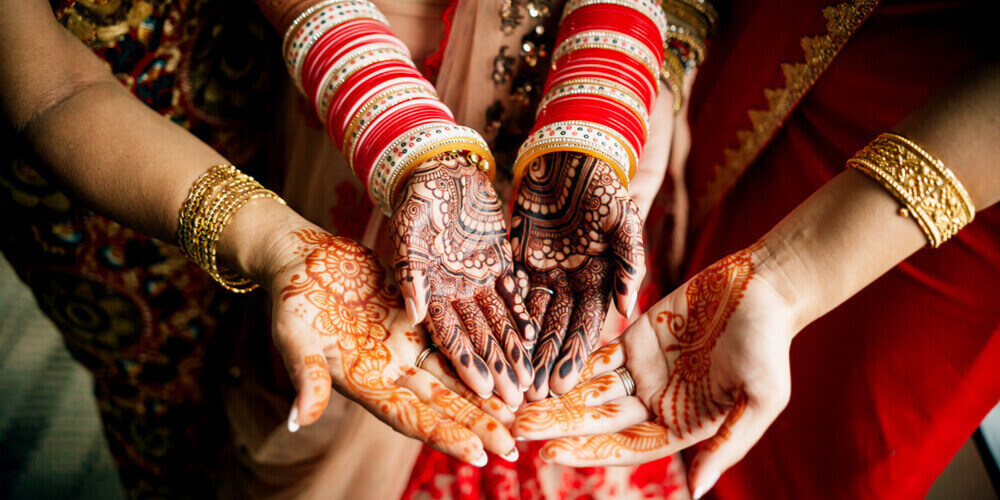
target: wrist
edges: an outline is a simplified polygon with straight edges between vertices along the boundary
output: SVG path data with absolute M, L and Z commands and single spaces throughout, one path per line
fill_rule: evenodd
M 774 228 L 758 241 L 754 252 L 755 276 L 775 293 L 791 316 L 793 337 L 807 325 L 821 315 L 819 306 L 816 299 L 817 295 L 811 270 L 800 251 L 796 250 L 796 242 L 808 235 L 802 233 L 786 234 L 778 228 Z
M 217 248 L 219 262 L 226 267 L 248 278 L 268 289 L 273 277 L 288 259 L 287 254 L 292 244 L 290 237 L 295 229 L 313 226 L 292 209 L 272 199 L 261 199 L 249 203 L 235 214 L 220 235 Z

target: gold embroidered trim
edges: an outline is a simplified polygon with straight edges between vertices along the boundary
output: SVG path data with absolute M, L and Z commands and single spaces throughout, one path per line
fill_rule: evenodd
M 805 62 L 793 64 L 783 63 L 781 68 L 784 75 L 785 87 L 776 89 L 765 88 L 764 93 L 768 106 L 766 110 L 748 109 L 752 130 L 741 129 L 735 132 L 740 146 L 736 148 L 725 148 L 725 161 L 713 168 L 715 175 L 692 210 L 692 222 L 698 224 L 708 212 L 734 185 L 749 165 L 768 143 L 804 95 L 813 85 L 853 33 L 871 13 L 880 0 L 853 0 L 837 5 L 824 8 L 823 15 L 827 22 L 827 34 L 813 37 L 803 37 L 800 42 L 805 55 Z

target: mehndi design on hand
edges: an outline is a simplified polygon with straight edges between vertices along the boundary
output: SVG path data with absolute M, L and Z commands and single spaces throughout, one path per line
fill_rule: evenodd
M 550 387 L 555 394 L 564 393 L 577 383 L 585 361 L 597 344 L 609 304 L 608 299 L 613 291 L 618 310 L 627 316 L 634 307 L 640 282 L 644 274 L 644 258 L 639 211 L 613 170 L 607 163 L 580 153 L 555 153 L 540 157 L 528 165 L 517 195 L 512 221 L 511 240 L 517 265 L 531 278 L 532 290 L 527 299 L 529 312 L 542 329 L 534 354 L 535 378 L 527 396 L 533 401 L 548 396 Z
M 331 385 L 400 432 L 423 441 L 443 452 L 480 465 L 485 462 L 484 447 L 500 454 L 510 453 L 514 443 L 500 422 L 447 387 L 450 383 L 412 365 L 417 355 L 427 345 L 424 335 L 416 336 L 401 317 L 400 296 L 397 286 L 385 283 L 385 272 L 372 252 L 350 240 L 312 229 L 304 229 L 293 233 L 299 243 L 293 252 L 296 257 L 279 272 L 275 289 L 275 340 L 299 392 L 289 429 L 313 422 L 320 417 L 329 400 Z M 481 401 L 485 405 L 501 406 L 497 401 Z
M 529 385 L 533 375 L 530 357 L 521 340 L 533 342 L 537 332 L 525 307 L 511 263 L 511 253 L 499 200 L 488 178 L 459 153 L 446 153 L 416 167 L 405 185 L 391 220 L 391 233 L 397 253 L 395 271 L 407 302 L 407 311 L 413 321 L 421 321 L 427 310 L 433 341 L 454 365 L 462 379 L 483 396 L 494 390 L 510 405 L 517 406 L 523 401 L 522 389 Z

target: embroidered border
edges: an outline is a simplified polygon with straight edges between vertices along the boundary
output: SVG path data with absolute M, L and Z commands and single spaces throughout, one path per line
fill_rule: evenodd
M 764 95 L 767 101 L 767 109 L 749 109 L 748 113 L 751 123 L 751 130 L 742 129 L 735 132 L 740 146 L 736 148 L 725 148 L 725 162 L 714 167 L 714 177 L 693 208 L 692 223 L 698 224 L 711 209 L 736 183 L 751 163 L 771 140 L 778 130 L 806 93 L 823 73 L 853 33 L 867 18 L 878 4 L 880 0 L 854 0 L 823 9 L 823 15 L 827 22 L 827 34 L 813 37 L 803 37 L 800 42 L 805 55 L 805 61 L 793 64 L 783 63 L 781 67 L 785 81 L 785 88 L 764 88 Z

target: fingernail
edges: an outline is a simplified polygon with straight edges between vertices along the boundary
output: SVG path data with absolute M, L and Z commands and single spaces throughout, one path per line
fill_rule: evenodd
M 506 405 L 511 411 L 516 413 L 519 407 L 519 405 L 508 405 L 510 404 Z
M 481 457 L 470 463 L 474 466 L 476 467 L 480 467 L 480 468 L 486 465 L 488 458 L 485 452 L 481 455 Z
M 518 441 L 526 441 L 528 440 L 524 437 L 519 436 L 515 436 L 515 440 Z
M 516 462 L 519 456 L 519 452 L 516 447 L 508 453 L 500 457 L 509 462 Z
M 530 388 L 530 384 L 529 386 L 524 387 L 521 389 L 523 394 L 524 393 L 527 392 Z
M 709 476 L 711 479 L 704 482 L 701 486 L 696 489 L 693 495 L 693 500 L 698 500 L 704 496 L 715 484 L 719 478 L 719 474 L 717 473 L 712 476 Z
M 298 418 L 298 410 L 297 406 L 292 406 L 288 419 L 287 423 L 287 427 L 290 432 L 294 433 L 298 431 L 300 427 L 300 424 Z
M 492 392 L 488 392 L 490 393 L 479 393 L 478 396 L 483 399 L 489 399 L 493 396 Z
M 550 397 L 557 398 L 558 398 L 561 396 L 557 394 L 551 389 L 550 388 L 549 393 Z
M 626 309 L 627 311 L 627 318 L 631 317 L 634 311 L 637 301 L 637 292 L 634 291 L 629 295 Z
M 417 322 L 417 312 L 416 308 L 415 303 L 412 298 L 408 297 L 404 300 L 407 315 L 411 323 L 411 326 L 416 326 Z

